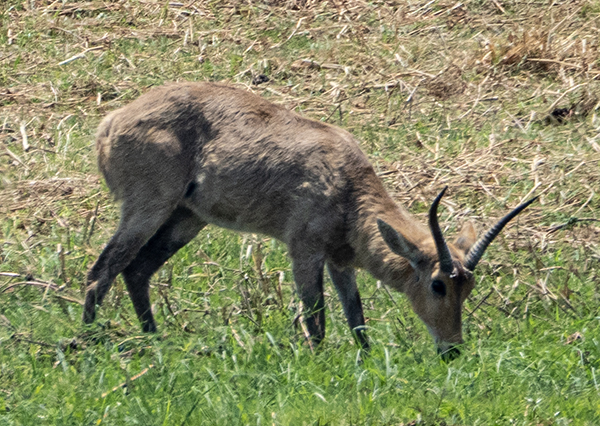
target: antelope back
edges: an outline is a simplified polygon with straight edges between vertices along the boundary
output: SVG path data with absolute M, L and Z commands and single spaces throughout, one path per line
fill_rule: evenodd
M 157 196 L 169 191 L 180 196 L 182 205 L 189 207 L 206 222 L 237 230 L 267 234 L 288 243 L 302 234 L 320 236 L 313 243 L 315 251 L 324 245 L 337 246 L 335 239 L 343 238 L 345 208 L 354 196 L 348 193 L 364 175 L 374 175 L 374 171 L 353 137 L 342 129 L 305 118 L 245 91 L 215 84 L 200 84 L 186 83 L 156 88 L 125 107 L 109 115 L 98 129 L 97 146 L 99 166 L 112 192 L 119 198 L 129 198 L 142 209 L 146 201 L 135 197 L 148 191 L 139 191 L 138 187 L 153 182 Z

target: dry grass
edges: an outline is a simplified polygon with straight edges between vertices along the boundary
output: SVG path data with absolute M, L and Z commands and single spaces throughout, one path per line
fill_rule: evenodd
M 446 1 L 400 5 L 392 2 L 334 1 L 229 2 L 217 8 L 202 2 L 188 4 L 145 1 L 135 4 L 98 2 L 68 3 L 38 2 L 15 3 L 6 13 L 11 19 L 3 38 L 7 46 L 0 63 L 4 63 L 0 136 L 3 144 L 0 208 L 7 219 L 29 235 L 21 244 L 27 248 L 44 243 L 55 224 L 70 232 L 87 234 L 91 224 L 109 201 L 94 172 L 88 146 L 78 148 L 84 157 L 73 159 L 69 139 L 91 137 L 93 127 L 102 115 L 164 80 L 213 78 L 217 67 L 224 79 L 258 92 L 314 118 L 339 123 L 363 136 L 367 150 L 382 153 L 375 158 L 384 178 L 400 203 L 423 210 L 443 184 L 453 188 L 445 201 L 448 223 L 472 219 L 484 226 L 514 204 L 535 194 L 541 195 L 540 206 L 522 215 L 518 231 L 507 231 L 505 240 L 516 240 L 511 232 L 519 232 L 522 242 L 546 251 L 557 235 L 556 226 L 571 217 L 596 218 L 600 149 L 597 141 L 598 77 L 598 17 L 588 18 L 597 8 L 593 1 L 563 2 L 545 8 L 532 4 L 490 2 L 484 5 Z M 594 222 L 583 222 L 586 231 L 565 235 L 574 247 L 595 247 L 599 231 Z M 156 40 L 164 40 L 160 53 L 135 47 Z M 389 129 L 396 129 L 404 142 L 385 143 Z M 155 67 L 161 60 L 176 64 L 183 54 L 186 59 L 172 70 Z M 213 77 L 201 71 L 207 61 L 213 66 Z M 34 27 L 36 41 L 22 41 Z M 572 142 L 575 133 L 590 143 Z M 569 122 L 567 126 L 555 126 L 557 120 Z M 69 211 L 68 219 L 61 218 L 61 211 Z M 288 54 L 301 51 L 300 59 Z
M 21 287 L 38 287 L 45 301 L 50 293 L 67 319 L 70 306 L 78 305 L 84 274 L 115 227 L 117 212 L 97 174 L 91 146 L 94 130 L 101 117 L 156 85 L 173 80 L 219 80 L 247 88 L 304 115 L 343 126 L 357 135 L 395 198 L 421 216 L 442 185 L 451 187 L 443 202 L 442 221 L 450 234 L 466 220 L 473 220 L 481 230 L 519 202 L 537 194 L 541 198 L 504 232 L 481 265 L 487 285 L 466 306 L 472 327 L 487 336 L 502 317 L 509 337 L 519 332 L 522 320 L 531 313 L 551 323 L 553 308 L 573 318 L 593 317 L 600 302 L 598 285 L 600 182 L 600 57 L 600 6 L 593 0 L 538 2 L 506 1 L 342 1 L 290 0 L 209 2 L 108 1 L 70 2 L 13 0 L 5 6 L 0 36 L 0 211 L 4 239 L 0 260 L 0 297 L 20 291 Z M 258 322 L 262 303 L 275 303 L 283 308 L 281 267 L 267 271 L 263 257 L 240 256 L 240 277 L 243 262 L 251 262 L 239 287 L 242 299 L 235 299 L 218 314 L 226 324 L 243 314 Z M 196 306 L 189 293 L 175 294 L 168 275 L 157 298 L 172 323 L 189 332 L 193 311 L 209 312 L 209 305 Z M 196 276 L 215 277 L 216 255 L 197 249 L 199 260 L 186 269 L 203 268 Z M 570 345 L 580 341 L 573 333 L 559 328 L 551 332 Z M 272 283 L 271 298 L 253 298 L 253 289 L 266 288 Z M 250 236 L 242 245 L 267 245 L 269 241 Z M 387 313 L 371 315 L 374 321 L 395 323 Z M 376 289 L 366 305 L 372 312 L 374 299 L 386 297 Z M 122 287 L 107 304 L 119 307 Z M 26 339 L 24 328 L 14 327 L 17 338 Z M 247 347 L 246 335 L 234 339 Z M 413 333 L 410 323 L 401 333 Z M 135 319 L 123 318 L 135 328 Z
M 381 152 L 392 161 L 376 158 L 383 175 L 398 200 L 409 207 L 418 201 L 425 207 L 438 188 L 448 184 L 453 190 L 445 202 L 451 217 L 484 219 L 474 200 L 489 200 L 500 212 L 535 193 L 541 195 L 541 208 L 532 209 L 521 218 L 536 245 L 546 244 L 555 218 L 596 215 L 599 150 L 597 139 L 598 80 L 598 17 L 588 18 L 598 9 L 593 1 L 563 2 L 545 8 L 532 4 L 490 2 L 483 6 L 447 1 L 401 5 L 392 2 L 334 1 L 229 2 L 217 8 L 202 2 L 188 4 L 145 1 L 137 4 L 97 2 L 68 3 L 40 2 L 16 3 L 5 12 L 11 20 L 3 36 L 7 47 L 0 61 L 4 64 L 0 136 L 3 144 L 0 204 L 5 218 L 19 221 L 21 228 L 34 235 L 53 222 L 61 224 L 60 209 L 73 208 L 69 226 L 85 227 L 99 202 L 106 200 L 93 173 L 88 147 L 82 147 L 83 163 L 74 163 L 68 152 L 71 135 L 83 131 L 91 141 L 93 126 L 102 115 L 164 80 L 210 78 L 201 68 L 208 60 L 226 79 L 318 119 L 339 123 L 364 136 L 367 149 Z M 129 42 L 140 45 L 160 38 L 166 44 L 156 59 L 151 52 L 127 47 Z M 385 129 L 399 129 L 404 142 L 391 148 L 383 144 Z M 176 63 L 183 54 L 188 59 L 163 75 L 155 60 Z M 443 137 L 463 128 L 473 132 L 453 140 Z M 575 133 L 590 144 L 568 142 Z M 589 241 L 595 239 L 598 230 L 590 223 Z M 22 41 L 33 27 L 36 41 Z M 100 70 L 102 59 L 110 57 L 110 67 Z M 557 119 L 570 121 L 569 126 L 553 126 Z M 299 51 L 303 56 L 297 60 L 287 54 Z M 546 136 L 565 145 L 559 149 Z

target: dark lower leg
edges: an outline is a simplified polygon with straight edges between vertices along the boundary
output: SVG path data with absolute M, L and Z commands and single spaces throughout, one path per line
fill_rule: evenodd
M 365 323 L 362 305 L 356 282 L 354 269 L 346 269 L 340 270 L 328 263 L 328 270 L 341 301 L 347 321 L 354 335 L 356 340 L 363 349 L 367 350 L 369 346 L 368 340 L 365 331 Z
M 313 342 L 318 344 L 325 338 L 325 316 L 323 290 L 323 261 L 321 256 L 312 256 L 301 259 L 294 259 L 293 264 L 293 271 L 299 295 L 304 305 L 304 310 L 305 324 Z
M 138 317 L 141 323 L 143 332 L 156 332 L 156 326 L 151 309 L 149 290 L 149 281 L 152 275 L 173 255 L 195 237 L 200 230 L 204 227 L 205 223 L 201 221 L 189 210 L 178 207 L 169 219 L 142 248 L 134 259 L 123 272 L 128 291 Z
M 123 239 L 123 234 L 117 233 L 110 241 L 101 254 L 89 272 L 87 278 L 87 289 L 84 310 L 83 319 L 85 323 L 90 323 L 94 321 L 95 317 L 95 306 L 101 304 L 115 278 L 127 265 L 135 256 L 140 247 L 141 243 L 139 238 Z
M 312 305 L 307 304 L 312 302 L 312 298 L 308 303 L 303 300 L 304 308 L 304 318 L 305 324 L 313 342 L 318 345 L 325 338 L 325 314 L 323 296 Z
M 121 219 L 118 230 L 106 246 L 89 272 L 87 280 L 87 290 L 83 318 L 84 322 L 91 323 L 95 318 L 96 305 L 100 305 L 104 299 L 112 283 L 118 274 L 122 272 L 131 262 L 135 258 L 142 247 L 166 221 L 173 212 L 168 206 L 170 205 L 167 199 L 149 198 L 143 209 L 134 201 L 125 199 L 121 207 Z

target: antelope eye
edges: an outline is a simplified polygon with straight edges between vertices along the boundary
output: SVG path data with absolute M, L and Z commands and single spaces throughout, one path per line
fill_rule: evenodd
M 442 297 L 446 295 L 446 287 L 444 283 L 442 281 L 438 280 L 434 280 L 431 285 L 432 291 L 437 295 Z

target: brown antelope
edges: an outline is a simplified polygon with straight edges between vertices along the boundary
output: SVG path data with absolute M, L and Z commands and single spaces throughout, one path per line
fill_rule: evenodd
M 156 88 L 128 105 L 108 115 L 99 126 L 96 143 L 99 167 L 110 189 L 122 202 L 120 226 L 89 272 L 83 319 L 87 323 L 94 321 L 96 305 L 101 304 L 113 280 L 121 272 L 144 332 L 156 331 L 149 296 L 149 279 L 167 260 L 209 223 L 235 230 L 269 235 L 287 244 L 298 293 L 305 308 L 305 323 L 313 341 L 318 344 L 325 336 L 323 273 L 325 264 L 341 300 L 348 323 L 362 347 L 368 349 L 362 305 L 355 279 L 355 268 L 363 268 L 387 285 L 406 294 L 418 316 L 425 322 L 440 351 L 457 354 L 456 345 L 462 343 L 461 316 L 463 302 L 474 287 L 473 271 L 488 246 L 506 224 L 534 200 L 522 204 L 501 220 L 477 242 L 474 227 L 468 223 L 453 244 L 445 242 L 437 217 L 437 209 L 445 188 L 431 204 L 428 227 L 423 226 L 392 200 L 354 137 L 340 128 L 302 117 L 249 92 L 217 84 L 181 83 Z

